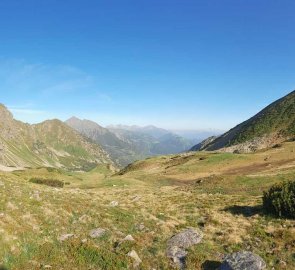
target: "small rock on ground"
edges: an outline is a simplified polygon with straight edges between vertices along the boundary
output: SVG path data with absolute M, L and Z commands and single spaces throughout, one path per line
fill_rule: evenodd
M 257 255 L 250 252 L 245 251 L 241 251 L 241 252 L 234 253 L 226 256 L 220 268 L 220 270 L 261 270 L 266 268 L 266 264 L 262 258 Z
M 111 207 L 115 207 L 119 205 L 120 204 L 116 201 L 112 201 L 110 204 Z
M 99 238 L 103 236 L 104 234 L 105 236 L 106 230 L 101 228 L 96 228 L 98 229 L 94 229 L 89 232 L 89 236 L 92 238 Z
M 61 235 L 59 238 L 59 241 L 63 242 L 64 241 L 65 241 L 75 236 L 73 235 L 75 234 L 63 234 L 65 235 Z
M 133 250 L 131 251 L 126 255 L 133 259 L 134 262 L 133 265 L 134 268 L 138 268 L 139 266 L 142 262 L 142 261 L 139 257 L 136 251 Z
M 137 196 L 133 196 L 131 200 L 133 201 L 131 202 L 136 202 L 140 200 L 141 200 L 141 196 L 135 195 Z
M 128 235 L 122 240 L 125 241 L 135 241 L 135 240 L 132 235 Z

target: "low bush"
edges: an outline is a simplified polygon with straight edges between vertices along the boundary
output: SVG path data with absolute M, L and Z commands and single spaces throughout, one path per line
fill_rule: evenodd
M 263 206 L 266 213 L 279 216 L 280 217 L 295 218 L 295 181 L 288 181 L 290 182 L 286 182 L 272 186 L 267 192 L 264 192 L 263 199 Z
M 31 178 L 30 181 L 32 183 L 38 184 L 45 185 L 53 187 L 63 188 L 64 186 L 64 182 L 59 180 L 53 179 L 49 179 L 35 178 Z

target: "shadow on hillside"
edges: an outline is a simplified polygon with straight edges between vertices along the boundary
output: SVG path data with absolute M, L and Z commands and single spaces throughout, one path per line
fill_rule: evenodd
M 220 262 L 216 261 L 210 261 L 208 260 L 204 262 L 201 267 L 202 270 L 216 270 L 220 268 L 221 264 Z
M 224 211 L 229 212 L 234 215 L 242 215 L 245 217 L 251 217 L 255 215 L 264 215 L 264 214 L 263 210 L 262 205 L 252 206 L 245 206 L 233 205 L 235 206 L 230 206 L 223 209 Z
M 0 270 L 7 270 L 9 269 L 5 267 L 0 265 Z

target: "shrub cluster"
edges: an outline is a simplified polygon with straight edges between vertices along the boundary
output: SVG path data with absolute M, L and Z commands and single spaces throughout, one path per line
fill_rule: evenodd
M 36 178 L 32 178 L 31 177 L 30 182 L 37 184 L 45 185 L 53 187 L 63 188 L 64 186 L 64 182 L 59 180 L 53 179 L 48 179 Z
M 295 218 L 295 181 L 291 181 L 293 182 L 286 182 L 272 186 L 267 192 L 264 192 L 263 201 L 263 205 L 264 209 L 267 213 L 281 217 L 291 218 Z

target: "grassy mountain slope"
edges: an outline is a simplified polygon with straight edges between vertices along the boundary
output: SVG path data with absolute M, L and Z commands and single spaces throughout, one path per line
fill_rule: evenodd
M 282 141 L 284 141 L 295 137 L 295 90 L 293 92 L 271 104 L 253 117 L 232 129 L 212 142 L 206 147 L 206 150 L 216 150 L 224 147 L 228 147 L 239 148 L 237 147 L 232 147 L 240 144 L 249 143 L 244 148 L 252 149 L 254 150 L 270 146 Z
M 132 269 L 134 261 L 127 254 L 134 249 L 141 260 L 140 269 L 173 269 L 170 259 L 166 257 L 167 242 L 174 235 L 189 227 L 193 227 L 202 231 L 204 237 L 201 243 L 187 250 L 186 269 L 218 269 L 224 255 L 243 250 L 251 251 L 261 256 L 267 262 L 267 270 L 295 269 L 294 250 L 295 232 L 295 221 L 266 216 L 261 209 L 261 193 L 274 183 L 294 179 L 295 171 L 294 142 L 288 142 L 280 147 L 249 154 L 202 152 L 157 157 L 134 163 L 118 175 L 113 175 L 103 166 L 86 173 L 47 169 L 33 169 L 8 173 L 0 172 L 0 234 L 1 244 L 0 255 L 1 263 L 9 269 Z M 55 179 L 67 183 L 64 187 L 59 189 L 30 182 L 31 177 L 46 179 Z M 106 228 L 106 233 L 101 238 L 93 239 L 88 235 L 95 228 Z M 64 241 L 58 240 L 66 234 L 73 236 Z M 134 241 L 123 240 L 128 235 L 132 235 Z M 118 206 L 112 206 L 112 201 L 118 201 Z
M 1 104 L 0 111 L 0 165 L 7 167 L 36 167 L 41 166 L 64 167 L 70 169 L 89 169 L 101 163 L 112 163 L 107 154 L 97 145 L 91 142 L 69 127 L 59 120 L 49 120 L 39 124 L 33 125 L 26 124 L 19 121 L 14 120 L 12 114 Z

